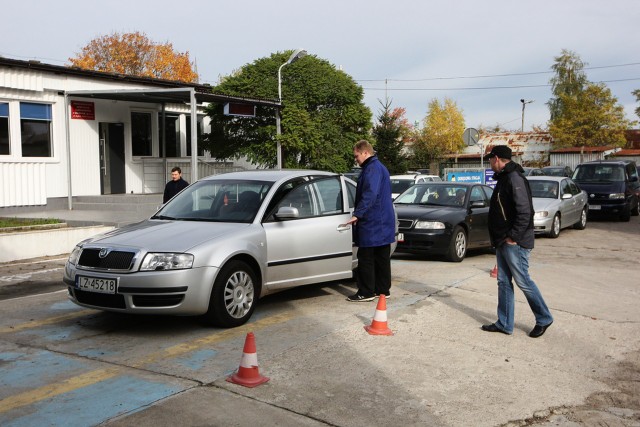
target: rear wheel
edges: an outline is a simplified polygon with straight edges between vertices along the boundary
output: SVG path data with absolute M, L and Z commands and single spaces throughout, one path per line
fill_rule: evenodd
M 636 202 L 635 209 L 634 207 L 631 211 L 631 215 L 633 216 L 637 216 L 640 215 L 640 200 L 637 200 Z
M 459 226 L 455 226 L 452 235 L 447 254 L 447 260 L 454 262 L 461 262 L 464 258 L 466 254 L 467 248 L 467 237 L 465 232 L 463 228 Z
M 254 271 L 248 264 L 242 261 L 232 260 L 223 267 L 216 278 L 212 290 L 208 310 L 204 317 L 209 324 L 222 327 L 235 327 L 246 323 L 254 311 L 257 301 L 259 289 Z
M 586 228 L 588 213 L 588 208 L 586 205 L 581 212 L 579 222 L 575 223 L 573 227 L 574 229 L 583 230 Z
M 552 238 L 556 238 L 559 236 L 560 232 L 560 218 L 559 214 L 556 214 L 553 219 L 550 232 L 549 233 L 549 237 Z
M 622 213 L 621 213 L 619 218 L 621 222 L 626 222 L 630 221 L 631 211 L 631 206 L 629 205 L 627 205 L 623 208 Z

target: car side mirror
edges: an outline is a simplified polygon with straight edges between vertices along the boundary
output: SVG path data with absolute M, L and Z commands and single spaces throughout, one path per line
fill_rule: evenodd
M 486 207 L 486 203 L 483 201 L 478 200 L 476 201 L 472 201 L 470 204 L 470 208 L 481 208 Z
M 278 211 L 274 215 L 276 219 L 281 220 L 287 220 L 299 218 L 299 212 L 297 208 L 288 206 L 282 206 L 284 207 L 280 207 Z
M 572 194 L 568 193 L 563 193 L 561 197 L 561 199 L 568 199 L 572 197 Z

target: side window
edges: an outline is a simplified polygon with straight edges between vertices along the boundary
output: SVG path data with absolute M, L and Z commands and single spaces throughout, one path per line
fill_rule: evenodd
M 346 184 L 348 199 L 349 208 L 353 210 L 355 206 L 356 186 L 348 182 Z
M 131 115 L 132 150 L 132 156 L 152 156 L 152 118 L 151 113 L 136 112 L 132 112 Z
M 482 186 L 484 187 L 481 187 L 486 196 L 487 200 L 490 200 L 492 196 L 493 190 L 492 188 L 487 186 Z
M 581 193 L 580 189 L 577 186 L 572 180 L 571 182 L 569 182 L 571 193 L 571 194 L 576 195 Z
M 572 194 L 568 180 L 563 180 L 561 186 L 562 184 L 562 195 L 567 194 Z
M 291 191 L 287 193 L 277 205 L 276 211 L 282 207 L 286 206 L 289 207 L 293 207 L 297 209 L 299 214 L 299 218 L 307 218 L 319 215 L 313 202 L 311 185 L 312 187 L 313 183 L 306 183 L 292 189 Z
M 486 197 L 481 187 L 475 185 L 472 189 L 470 197 L 470 202 L 479 201 L 486 202 Z
M 343 201 L 340 181 L 339 177 L 330 177 L 332 178 L 320 179 L 313 182 L 318 196 L 318 202 L 321 215 L 329 215 L 341 213 L 343 209 Z

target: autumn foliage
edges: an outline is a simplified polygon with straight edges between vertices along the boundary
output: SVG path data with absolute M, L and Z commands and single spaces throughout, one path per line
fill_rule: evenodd
M 130 33 L 114 33 L 110 35 L 105 35 L 92 40 L 73 58 L 69 58 L 71 65 L 85 69 L 130 75 L 180 81 L 193 83 L 198 81 L 198 74 L 193 70 L 188 51 L 184 53 L 175 52 L 171 43 L 158 44 L 153 42 L 143 33 L 138 32 Z

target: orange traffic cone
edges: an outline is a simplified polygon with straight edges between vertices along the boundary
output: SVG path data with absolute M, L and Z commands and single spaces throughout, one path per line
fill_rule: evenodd
M 495 278 L 497 278 L 498 272 L 497 265 L 495 265 L 493 269 L 492 269 L 490 273 L 490 277 Z
M 238 370 L 236 373 L 227 378 L 227 381 L 247 387 L 253 388 L 268 381 L 270 379 L 259 374 L 254 332 L 249 332 L 246 337 L 243 353 Z
M 377 305 L 373 320 L 370 326 L 366 326 L 364 327 L 367 332 L 372 335 L 393 335 L 393 332 L 388 328 L 387 324 L 386 303 L 386 299 L 384 294 L 381 294 Z

